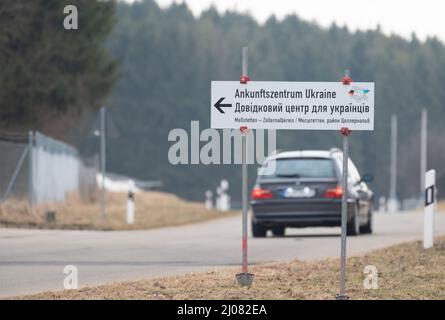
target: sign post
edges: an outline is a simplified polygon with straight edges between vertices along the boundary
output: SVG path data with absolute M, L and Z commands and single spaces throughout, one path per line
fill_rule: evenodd
M 253 275 L 248 273 L 247 264 L 247 213 L 248 209 L 247 194 L 246 134 L 248 129 L 320 130 L 340 130 L 343 137 L 343 165 L 342 188 L 343 192 L 341 218 L 342 233 L 341 242 L 340 292 L 337 296 L 338 299 L 347 299 L 345 282 L 346 276 L 346 254 L 348 175 L 348 138 L 352 130 L 365 130 L 370 131 L 374 129 L 374 82 L 352 82 L 347 71 L 341 82 L 285 82 L 251 81 L 247 75 L 247 48 L 243 48 L 243 73 L 239 82 L 233 81 L 211 81 L 211 127 L 217 129 L 240 129 L 242 134 L 242 166 L 243 180 L 242 194 L 243 228 L 243 272 L 236 275 L 240 284 L 246 285 L 243 279 L 249 279 L 248 286 L 253 279 Z
M 100 150 L 101 182 L 102 186 L 101 187 L 101 217 L 104 218 L 106 217 L 106 197 L 105 182 L 106 160 L 106 111 L 105 107 L 101 107 L 100 112 Z
M 426 249 L 433 247 L 434 243 L 434 220 L 436 203 L 435 198 L 436 198 L 435 177 L 435 170 L 430 170 L 425 173 L 425 197 L 424 220 L 424 232 L 423 247 Z
M 348 183 L 347 179 L 348 175 L 348 149 L 349 145 L 348 136 L 350 134 L 350 130 L 347 128 L 343 128 L 341 132 L 343 136 L 343 159 L 342 182 L 342 195 L 341 218 L 341 252 L 340 275 L 340 293 L 337 297 L 338 300 L 349 299 L 346 295 L 346 256 L 347 224 L 347 205 Z
M 341 300 L 346 300 L 350 298 L 346 294 L 346 256 L 347 234 L 347 215 L 348 183 L 348 171 L 349 149 L 349 143 L 348 138 L 351 133 L 350 129 L 346 127 L 342 127 L 340 131 L 342 135 L 343 139 L 343 150 L 342 173 L 342 195 L 341 218 L 341 245 L 340 268 L 340 293 L 336 297 L 336 299 Z M 349 76 L 349 70 L 345 70 L 345 75 L 342 80 L 343 85 L 348 86 L 351 84 L 352 80 Z
M 248 272 L 248 194 L 247 149 L 247 140 L 248 126 L 240 126 L 240 130 L 242 135 L 242 272 L 236 275 L 236 279 L 241 286 L 250 286 L 252 283 L 254 278 L 254 274 Z M 242 74 L 240 78 L 240 83 L 246 85 L 250 79 L 247 74 L 248 74 L 248 47 L 242 47 Z
M 420 203 L 422 203 L 423 197 L 424 199 L 423 193 L 425 186 L 425 174 L 427 170 L 427 141 L 428 143 L 427 136 L 427 109 L 423 108 L 421 112 L 421 119 L 420 142 L 420 199 L 421 199 Z

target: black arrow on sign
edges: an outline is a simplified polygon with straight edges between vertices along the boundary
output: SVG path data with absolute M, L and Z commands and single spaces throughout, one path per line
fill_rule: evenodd
M 232 107 L 232 104 L 226 104 L 220 103 L 226 98 L 224 97 L 221 98 L 216 102 L 214 106 L 219 112 L 224 114 L 225 113 L 222 108 L 231 107 Z

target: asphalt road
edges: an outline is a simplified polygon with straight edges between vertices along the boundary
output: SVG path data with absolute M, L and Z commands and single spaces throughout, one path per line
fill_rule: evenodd
M 80 287 L 120 280 L 130 280 L 176 274 L 239 265 L 241 257 L 241 217 L 233 217 L 199 224 L 143 231 L 116 231 L 112 232 L 86 231 L 0 229 L 0 296 L 4 297 L 39 292 L 45 290 L 63 290 L 64 270 L 65 265 L 77 265 Z M 295 258 L 307 260 L 339 256 L 340 246 L 340 228 L 309 228 L 305 229 L 290 229 L 286 238 L 249 239 L 249 253 L 250 263 L 291 260 Z M 422 213 L 404 213 L 402 214 L 375 214 L 375 234 L 356 237 L 348 237 L 348 255 L 354 255 L 406 241 L 422 239 L 423 226 Z M 445 234 L 445 214 L 437 214 L 436 234 Z

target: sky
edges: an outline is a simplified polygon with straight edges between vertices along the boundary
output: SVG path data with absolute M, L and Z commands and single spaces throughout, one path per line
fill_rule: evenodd
M 161 7 L 165 7 L 174 2 L 187 3 L 196 16 L 213 4 L 219 11 L 234 10 L 243 13 L 248 12 L 260 22 L 264 22 L 271 14 L 275 14 L 277 18 L 282 18 L 288 14 L 295 13 L 303 19 L 316 22 L 323 27 L 328 27 L 334 22 L 341 26 L 347 25 L 350 30 L 358 30 L 375 29 L 379 24 L 383 33 L 388 34 L 394 33 L 409 39 L 414 31 L 418 38 L 423 40 L 428 36 L 436 36 L 445 42 L 445 1 L 441 0 L 353 0 L 234 0 L 156 0 Z M 138 0 L 125 0 L 131 2 Z

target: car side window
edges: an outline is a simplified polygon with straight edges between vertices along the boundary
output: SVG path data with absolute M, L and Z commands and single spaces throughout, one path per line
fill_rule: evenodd
M 335 162 L 336 162 L 336 165 L 338 169 L 338 173 L 339 171 L 341 177 L 342 172 L 342 157 L 337 155 L 333 157 Z

